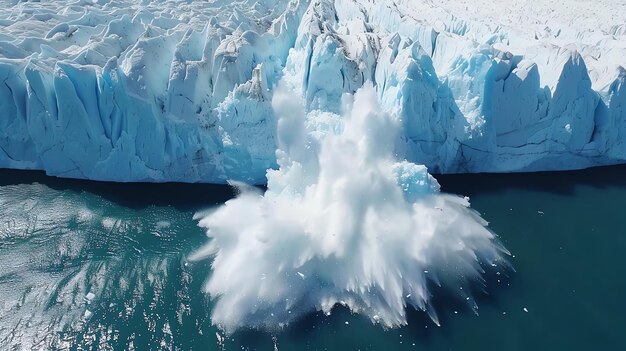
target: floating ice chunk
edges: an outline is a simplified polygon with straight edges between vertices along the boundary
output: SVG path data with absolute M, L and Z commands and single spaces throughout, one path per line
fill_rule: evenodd
M 90 304 L 95 297 L 95 294 L 91 292 L 89 292 L 85 297 L 87 304 Z

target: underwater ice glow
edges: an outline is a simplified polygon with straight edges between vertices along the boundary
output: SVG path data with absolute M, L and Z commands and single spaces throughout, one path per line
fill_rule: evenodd
M 439 320 L 430 303 L 429 281 L 458 290 L 473 280 L 480 280 L 484 264 L 501 264 L 504 250 L 478 214 L 470 208 L 466 198 L 440 193 L 438 184 L 424 166 L 394 159 L 394 144 L 402 122 L 381 110 L 374 87 L 367 85 L 351 97 L 344 98 L 343 127 L 322 137 L 306 133 L 304 110 L 296 99 L 283 88 L 274 93 L 273 106 L 278 118 L 279 170 L 268 170 L 268 188 L 264 195 L 255 188 L 236 183 L 241 194 L 210 213 L 197 215 L 201 226 L 206 228 L 211 241 L 194 255 L 194 259 L 213 256 L 212 273 L 204 288 L 216 301 L 211 320 L 228 332 L 244 327 L 274 328 L 281 327 L 306 313 L 321 310 L 327 313 L 338 303 L 388 328 L 406 324 L 406 306 L 427 311 L 436 324 Z

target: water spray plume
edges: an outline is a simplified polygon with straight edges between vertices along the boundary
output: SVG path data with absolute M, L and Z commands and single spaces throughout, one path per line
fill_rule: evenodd
M 321 137 L 306 132 L 304 107 L 284 89 L 277 88 L 272 105 L 278 117 L 279 148 L 277 152 L 279 169 L 267 171 L 268 187 L 266 192 L 233 182 L 240 194 L 212 212 L 199 217 L 201 227 L 206 227 L 210 242 L 194 255 L 194 259 L 213 257 L 212 272 L 204 288 L 216 301 L 211 320 L 228 332 L 244 327 L 271 329 L 281 327 L 306 313 L 319 310 L 329 313 L 335 304 L 341 304 L 388 328 L 406 324 L 406 306 L 424 310 L 438 323 L 428 286 L 433 282 L 457 291 L 472 281 L 481 280 L 484 266 L 506 264 L 502 257 L 506 252 L 478 214 L 470 208 L 466 198 L 440 193 L 438 184 L 424 166 L 405 161 L 398 161 L 394 155 L 394 143 L 401 129 L 401 121 L 381 111 L 373 86 L 367 85 L 345 100 L 342 127 Z

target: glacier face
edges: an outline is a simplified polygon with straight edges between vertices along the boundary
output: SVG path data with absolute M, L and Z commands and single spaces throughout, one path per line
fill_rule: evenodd
M 493 171 L 497 172 L 569 169 L 625 162 L 626 148 L 626 4 L 618 0 L 516 3 L 498 3 L 479 0 L 420 2 L 405 0 L 339 0 L 143 1 L 139 3 L 125 0 L 19 2 L 2 0 L 0 11 L 0 167 L 44 170 L 55 176 L 118 181 L 181 181 L 224 182 L 229 179 L 259 183 L 266 182 L 266 169 L 276 167 L 277 122 L 271 101 L 277 81 L 288 78 L 294 99 L 305 101 L 307 134 L 319 138 L 342 129 L 341 97 L 372 81 L 382 108 L 402 121 L 402 132 L 395 144 L 396 154 L 441 173 Z

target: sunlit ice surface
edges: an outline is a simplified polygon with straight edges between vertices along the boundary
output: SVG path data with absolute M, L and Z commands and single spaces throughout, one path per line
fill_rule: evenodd
M 401 121 L 392 115 L 381 111 L 374 88 L 368 84 L 353 95 L 344 96 L 341 116 L 315 111 L 307 113 L 299 100 L 289 93 L 289 83 L 284 83 L 274 95 L 273 107 L 278 117 L 279 169 L 267 171 L 268 187 L 265 193 L 241 183 L 233 183 L 241 194 L 217 209 L 197 214 L 200 226 L 207 228 L 209 243 L 193 255 L 194 260 L 213 256 L 212 270 L 204 289 L 217 301 L 212 313 L 212 322 L 229 333 L 243 327 L 270 329 L 281 328 L 304 314 L 320 310 L 328 314 L 339 303 L 385 327 L 397 327 L 407 323 L 407 306 L 425 311 L 439 325 L 437 314 L 431 303 L 432 296 L 430 287 L 432 283 L 461 292 L 461 297 L 476 309 L 469 284 L 481 281 L 486 268 L 508 265 L 504 257 L 507 253 L 479 215 L 471 209 L 467 198 L 441 193 L 437 182 L 422 165 L 400 160 L 394 154 L 394 145 L 401 127 Z M 308 131 L 307 125 L 321 120 L 338 122 L 324 133 Z

